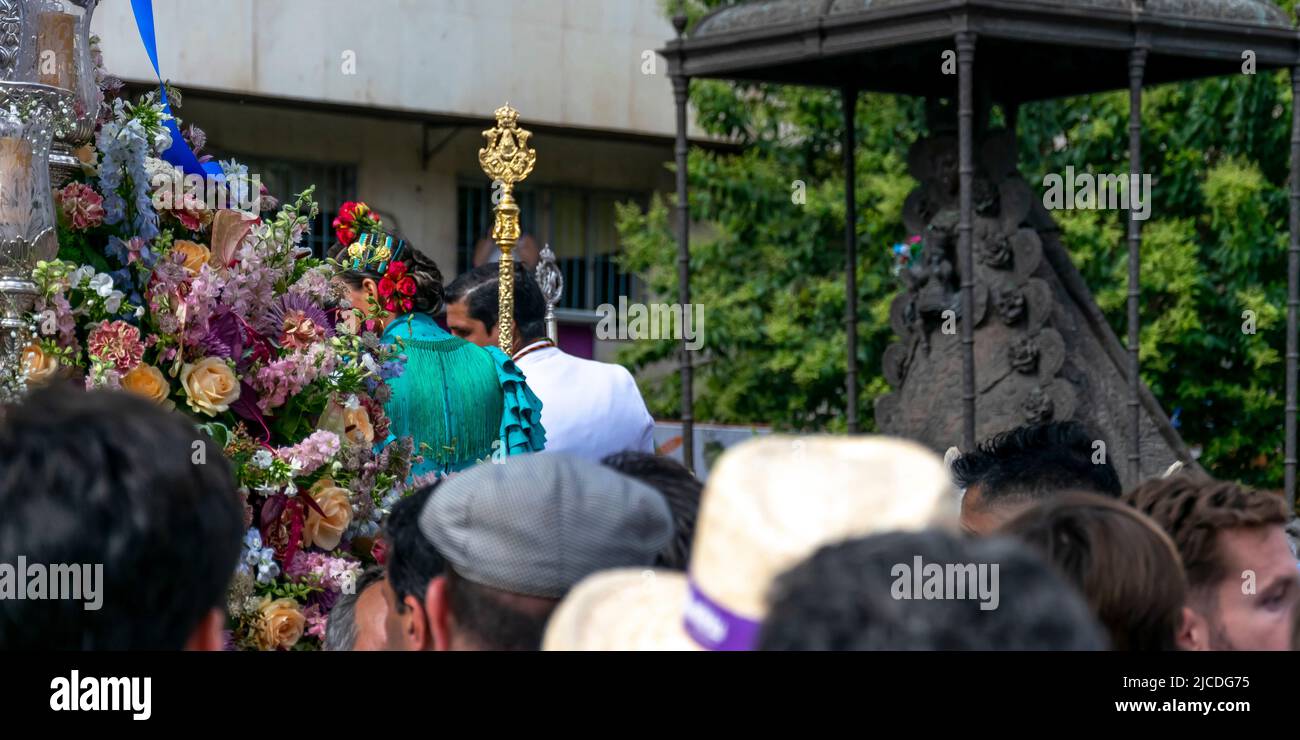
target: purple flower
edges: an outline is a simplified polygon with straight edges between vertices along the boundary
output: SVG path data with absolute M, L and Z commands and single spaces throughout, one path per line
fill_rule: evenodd
M 258 326 L 258 331 L 267 337 L 279 340 L 282 345 L 292 346 L 297 349 L 304 349 L 313 342 L 334 336 L 333 324 L 324 310 L 305 295 L 296 293 L 287 293 L 271 304 Z

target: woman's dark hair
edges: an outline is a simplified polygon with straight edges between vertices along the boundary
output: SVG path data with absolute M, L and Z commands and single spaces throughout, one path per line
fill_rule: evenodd
M 437 314 L 442 310 L 444 302 L 444 292 L 443 277 L 434 260 L 424 254 L 409 242 L 402 240 L 403 245 L 395 260 L 405 263 L 416 284 L 416 293 L 414 297 L 414 311 L 429 314 Z M 361 290 L 366 278 L 378 283 L 383 275 L 372 268 L 361 270 L 346 270 L 338 276 L 353 289 Z M 331 257 L 340 261 L 346 261 L 346 247 L 340 244 L 331 251 Z M 398 241 L 399 237 L 393 235 L 394 240 Z
M 1121 651 L 1176 651 L 1176 636 L 1182 624 L 1182 611 L 1187 599 L 1188 585 L 1179 553 L 1170 537 L 1151 518 L 1120 501 L 1090 493 L 1073 492 L 1046 500 L 1004 525 L 1000 533 L 1015 537 L 1035 548 L 1079 589 L 1102 624 L 1109 630 L 1113 649 Z

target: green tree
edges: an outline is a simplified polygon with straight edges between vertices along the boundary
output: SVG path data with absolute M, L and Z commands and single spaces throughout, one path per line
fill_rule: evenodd
M 1263 72 L 1148 88 L 1144 100 L 1144 171 L 1153 174 L 1153 209 L 1143 231 L 1141 358 L 1144 378 L 1211 472 L 1257 485 L 1280 486 L 1282 471 L 1290 107 L 1290 80 L 1285 73 Z M 692 218 L 705 225 L 692 235 L 692 301 L 705 305 L 705 347 L 697 371 L 697 419 L 731 423 L 770 423 L 781 429 L 839 431 L 845 429 L 845 355 L 843 258 L 844 188 L 840 149 L 842 110 L 837 91 L 693 80 L 690 101 L 702 130 L 741 145 L 737 153 L 695 147 L 688 163 Z M 873 399 L 888 389 L 880 373 L 881 355 L 892 338 L 886 311 L 898 288 L 892 273 L 891 245 L 903 239 L 902 201 L 915 184 L 905 170 L 906 149 L 925 132 L 922 100 L 864 93 L 857 107 L 860 419 L 871 428 Z M 1028 104 L 1019 111 L 1020 168 L 1031 184 L 1068 167 L 1106 173 L 1127 171 L 1127 92 L 1120 92 Z M 1060 211 L 1055 213 L 1067 246 L 1117 334 L 1126 336 L 1126 212 Z M 656 198 L 646 213 L 629 204 L 619 209 L 619 225 L 626 251 L 623 265 L 642 276 L 651 294 L 676 300 L 676 246 L 670 225 L 670 200 Z M 676 373 L 643 381 L 654 413 L 674 417 L 681 405 Z M 638 343 L 625 351 L 623 360 L 638 370 L 676 356 L 677 345 L 667 341 Z M 687 7 L 693 18 L 722 1 L 696 0 Z M 806 186 L 806 204 L 791 199 L 798 181 Z M 1253 315 L 1255 334 L 1242 331 Z

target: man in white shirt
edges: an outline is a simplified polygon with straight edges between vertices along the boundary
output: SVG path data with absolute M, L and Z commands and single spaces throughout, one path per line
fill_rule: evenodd
M 523 266 L 516 263 L 514 297 L 514 344 L 512 359 L 527 378 L 528 385 L 542 401 L 542 422 L 547 432 L 546 452 L 560 451 L 598 462 L 608 455 L 629 450 L 654 453 L 653 422 L 630 371 L 619 365 L 578 358 L 561 350 L 545 334 L 545 300 L 535 279 Z M 457 336 L 484 347 L 498 344 L 498 263 L 491 262 L 464 273 L 446 287 L 447 327 Z

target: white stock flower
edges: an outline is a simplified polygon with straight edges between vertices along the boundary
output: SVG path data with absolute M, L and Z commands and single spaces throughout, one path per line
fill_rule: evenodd
M 100 298 L 107 298 L 113 293 L 113 284 L 111 276 L 104 273 L 100 273 L 91 278 L 89 284 L 89 288 L 95 292 Z

